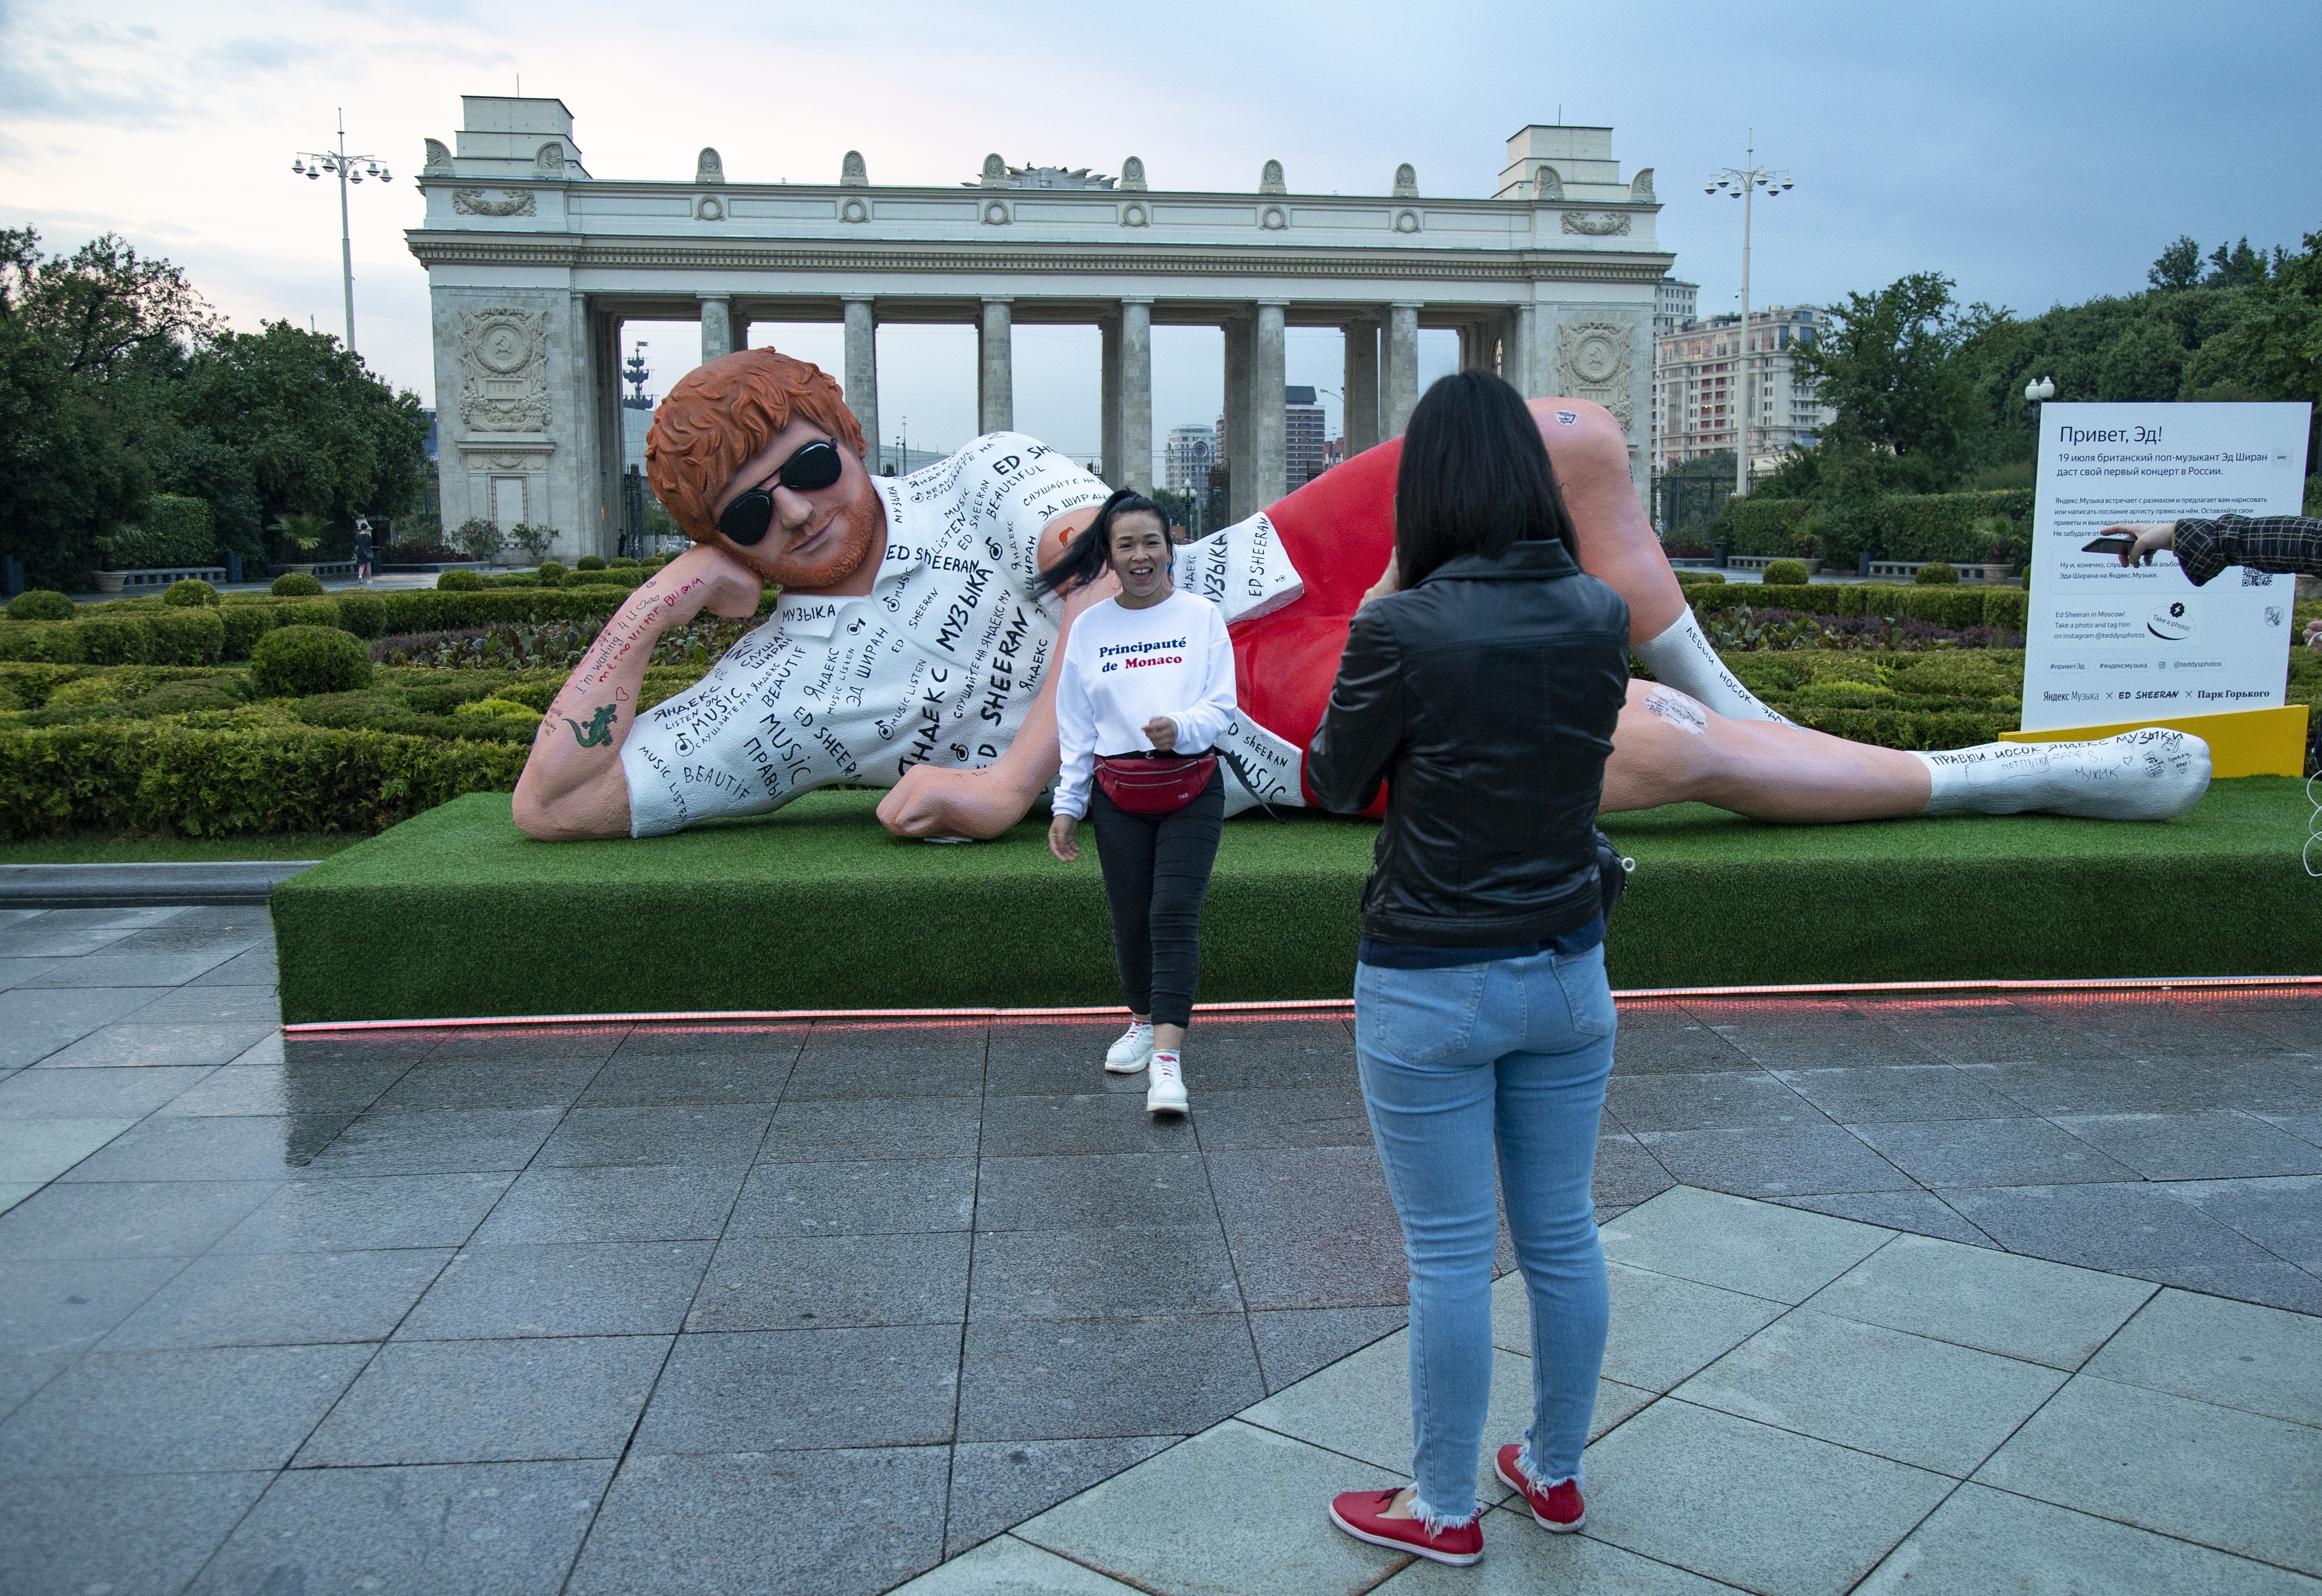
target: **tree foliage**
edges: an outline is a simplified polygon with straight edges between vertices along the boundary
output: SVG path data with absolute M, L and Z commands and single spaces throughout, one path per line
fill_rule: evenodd
M 68 256 L 43 257 L 34 231 L 0 230 L 0 551 L 23 560 L 33 585 L 79 589 L 122 529 L 140 524 L 155 493 L 178 494 L 208 503 L 220 545 L 258 557 L 272 552 L 264 527 L 285 514 L 311 513 L 330 519 L 342 541 L 353 514 L 398 514 L 418 500 L 424 482 L 425 421 L 415 395 L 393 392 L 334 341 L 276 322 L 251 334 L 230 331 L 178 269 L 105 234 Z

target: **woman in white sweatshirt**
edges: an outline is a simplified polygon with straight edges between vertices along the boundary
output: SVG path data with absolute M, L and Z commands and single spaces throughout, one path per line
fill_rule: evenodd
M 1236 691 L 1233 651 L 1220 610 L 1205 598 L 1175 590 L 1166 515 L 1151 499 L 1126 489 L 1111 495 L 1095 519 L 1041 579 L 1047 588 L 1063 592 L 1114 576 L 1120 591 L 1083 612 L 1071 629 L 1061 661 L 1056 707 L 1062 766 L 1055 791 L 1049 846 L 1062 862 L 1077 861 L 1076 824 L 1087 815 L 1094 828 L 1113 929 L 1118 971 L 1133 1023 L 1106 1054 L 1106 1070 L 1123 1074 L 1148 1069 L 1147 1111 L 1183 1114 L 1188 1106 L 1179 1057 L 1196 987 L 1200 913 L 1220 840 L 1224 805 L 1222 780 L 1210 746 L 1235 720 Z

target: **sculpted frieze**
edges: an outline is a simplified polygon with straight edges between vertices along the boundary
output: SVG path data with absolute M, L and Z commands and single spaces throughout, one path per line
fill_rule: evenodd
M 1626 430 L 1632 420 L 1631 341 L 1629 328 L 1604 321 L 1565 324 L 1559 328 L 1561 392 L 1596 402 L 1613 413 Z
M 543 433 L 548 428 L 550 413 L 547 385 L 546 314 L 507 307 L 462 312 L 461 355 L 462 369 L 462 421 L 470 433 Z
M 537 213 L 535 191 L 474 188 L 458 188 L 453 191 L 453 203 L 455 214 L 499 217 L 534 215 Z
M 1562 232 L 1571 234 L 1591 236 L 1623 236 L 1631 233 L 1632 220 L 1630 214 L 1623 212 L 1567 211 L 1562 214 Z

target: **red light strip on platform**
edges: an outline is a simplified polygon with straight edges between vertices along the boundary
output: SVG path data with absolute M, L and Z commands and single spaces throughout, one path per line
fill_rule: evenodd
M 1086 1007 L 673 1011 L 322 1022 L 284 1025 L 285 1035 L 349 1031 L 482 1026 L 922 1020 L 955 1021 L 1111 1017 L 1124 1012 L 1120 1005 Z M 1806 996 L 1842 994 L 2005 991 L 2093 992 L 2176 990 L 2202 990 L 2322 987 L 2322 975 L 1835 983 L 1623 990 L 1613 994 L 1620 1001 Z M 1196 1003 L 1195 1013 L 1218 1016 L 1256 1013 L 1351 1013 L 1355 1003 L 1351 999 Z

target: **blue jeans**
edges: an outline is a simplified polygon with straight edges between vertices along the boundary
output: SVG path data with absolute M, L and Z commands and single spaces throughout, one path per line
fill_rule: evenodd
M 1615 1015 L 1600 946 L 1577 956 L 1554 953 L 1431 971 L 1359 965 L 1356 989 L 1359 1074 L 1386 1181 L 1405 1236 L 1411 1300 L 1409 1342 L 1418 1511 L 1433 1523 L 1462 1523 L 1476 1513 L 1475 1479 L 1492 1377 L 1491 1275 L 1497 1234 L 1492 1159 L 1495 1146 L 1510 1232 L 1531 1302 L 1534 1402 L 1522 1464 L 1541 1484 L 1579 1476 L 1609 1318 L 1606 1279 L 1590 1189 L 1599 1122 L 1613 1054 Z

